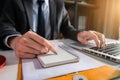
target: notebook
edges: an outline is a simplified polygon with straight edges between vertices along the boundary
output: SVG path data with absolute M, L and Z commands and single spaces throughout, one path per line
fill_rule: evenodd
M 82 52 L 94 55 L 105 59 L 110 61 L 120 63 L 120 43 L 110 43 L 106 45 L 106 46 L 102 48 L 98 48 L 92 45 L 86 46 L 74 41 L 73 43 L 67 44 L 69 46 L 73 48 L 77 49 Z
M 60 45 L 56 48 L 56 52 L 52 52 L 50 51 L 46 54 L 42 55 L 38 55 L 37 57 L 42 66 L 45 68 L 54 66 L 61 65 L 65 64 L 70 63 L 78 62 L 79 61 L 79 57 L 71 53 L 73 51 L 68 51 L 68 49 L 69 47 L 65 45 Z M 67 48 L 67 50 L 64 49 Z

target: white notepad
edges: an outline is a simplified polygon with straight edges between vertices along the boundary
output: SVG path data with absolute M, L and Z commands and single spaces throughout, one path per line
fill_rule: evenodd
M 45 55 L 38 55 L 37 57 L 39 61 L 39 60 L 43 67 L 52 67 L 52 66 L 62 65 L 62 64 L 73 63 L 73 62 L 78 62 L 79 60 L 78 56 L 74 55 L 74 54 L 70 53 L 70 51 L 69 52 L 59 47 L 57 47 L 57 49 L 56 49 L 56 53 L 50 52 L 48 53 L 48 55 L 46 54 Z M 72 52 L 72 51 L 71 51 Z M 56 54 L 57 53 L 57 54 Z

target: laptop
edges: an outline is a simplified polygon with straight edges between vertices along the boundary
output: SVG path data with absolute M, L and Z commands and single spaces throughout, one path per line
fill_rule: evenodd
M 73 48 L 77 49 L 82 52 L 85 53 L 97 56 L 105 59 L 110 61 L 120 63 L 120 43 L 115 42 L 111 43 L 109 43 L 105 46 L 106 47 L 100 48 L 95 47 L 95 44 L 94 43 L 90 43 L 90 45 L 86 46 L 79 43 L 80 42 L 72 41 L 73 42 L 69 41 L 70 42 L 72 43 L 67 43 L 65 42 L 67 45 Z

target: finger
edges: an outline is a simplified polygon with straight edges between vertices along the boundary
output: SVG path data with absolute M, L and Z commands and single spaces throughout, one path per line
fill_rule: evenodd
M 26 36 L 27 34 L 27 36 L 35 41 L 40 44 L 47 47 L 49 50 L 54 51 L 55 51 L 55 47 L 47 40 L 33 32 L 29 31 L 30 32 L 27 32 Z
M 100 43 L 98 38 L 96 34 L 94 33 L 92 32 L 94 31 L 83 31 L 85 32 L 81 32 L 80 31 L 79 36 L 78 38 L 80 42 L 84 44 L 88 44 L 88 40 L 94 40 L 96 44 L 97 47 L 101 46 L 99 45 Z
M 27 46 L 35 50 L 39 51 L 39 53 L 44 53 L 48 52 L 48 48 L 40 44 L 39 44 L 31 39 L 27 39 L 26 43 L 26 47 Z
M 94 31 L 94 32 L 98 37 L 100 41 L 100 47 L 104 47 L 106 45 L 105 42 L 105 36 L 102 34 L 98 32 Z
M 100 41 L 98 37 L 93 31 L 89 31 L 91 34 L 91 39 L 94 40 L 98 48 L 99 47 L 100 49 Z
M 26 53 L 19 51 L 18 51 L 15 53 L 17 57 L 22 58 L 35 58 L 37 56 L 34 54 Z
M 105 36 L 102 34 L 98 36 L 98 37 L 100 41 L 100 46 L 103 47 L 105 46 Z
M 106 46 L 105 36 L 103 34 L 102 36 L 103 42 L 102 47 Z
M 40 54 L 40 51 L 39 51 L 27 46 L 18 46 L 16 50 L 20 52 L 27 53 L 36 54 Z

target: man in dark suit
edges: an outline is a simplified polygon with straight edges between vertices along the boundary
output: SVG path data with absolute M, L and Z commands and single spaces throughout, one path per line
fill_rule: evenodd
M 32 58 L 39 54 L 48 52 L 49 50 L 54 51 L 55 51 L 55 48 L 48 40 L 56 39 L 60 31 L 64 36 L 66 38 L 70 38 L 74 40 L 77 40 L 86 45 L 88 44 L 88 40 L 94 40 L 97 46 L 100 47 L 105 45 L 104 36 L 104 35 L 98 32 L 94 31 L 84 31 L 82 32 L 78 31 L 75 29 L 73 27 L 70 23 L 69 17 L 65 8 L 64 4 L 64 0 L 45 0 L 44 4 L 42 6 L 42 10 L 45 16 L 44 18 L 45 20 L 45 35 L 43 38 L 42 36 L 37 34 L 37 30 L 36 25 L 37 27 L 38 10 L 39 4 L 38 6 L 37 0 L 7 0 L 6 4 L 5 5 L 3 13 L 0 19 L 0 48 L 5 49 L 10 48 L 14 49 L 17 56 L 23 58 Z

